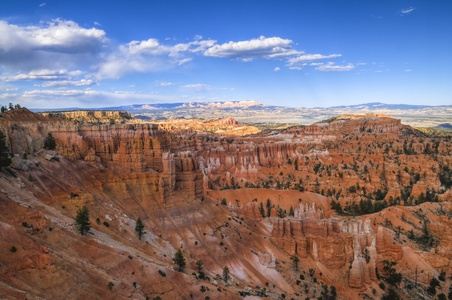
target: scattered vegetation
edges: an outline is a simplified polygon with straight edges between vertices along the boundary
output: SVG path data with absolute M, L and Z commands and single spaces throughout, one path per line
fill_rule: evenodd
M 226 265 L 223 269 L 223 280 L 227 283 L 229 279 L 229 269 Z
M 140 241 L 142 236 L 145 232 L 144 229 L 145 227 L 142 221 L 139 216 L 136 222 L 135 230 L 138 234 L 139 238 Z
M 75 220 L 75 225 L 77 228 L 81 235 L 83 235 L 88 232 L 91 228 L 91 224 L 89 220 L 89 213 L 88 209 L 85 205 L 77 211 L 77 214 Z
M 54 138 L 50 132 L 49 132 L 47 137 L 46 138 L 44 142 L 44 148 L 48 149 L 49 150 L 55 150 L 56 148 L 56 142 Z
M 181 271 L 186 266 L 186 262 L 182 252 L 181 249 L 178 249 L 178 250 L 173 258 L 173 262 L 178 266 L 178 270 Z
M 0 167 L 7 167 L 11 164 L 11 160 L 9 156 L 9 149 L 6 145 L 6 137 L 2 130 L 1 132 L 0 130 Z

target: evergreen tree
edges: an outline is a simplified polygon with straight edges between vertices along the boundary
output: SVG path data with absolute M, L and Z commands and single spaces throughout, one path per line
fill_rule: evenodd
M 229 269 L 226 265 L 223 269 L 223 280 L 227 283 L 229 279 Z
M 264 219 L 266 217 L 264 207 L 262 202 L 261 202 L 259 207 L 259 211 L 261 214 Z
M 182 249 L 178 249 L 178 250 L 175 255 L 173 259 L 173 261 L 178 267 L 179 271 L 183 271 L 182 270 L 186 265 L 185 259 L 181 250 Z
M 289 216 L 294 217 L 294 210 L 292 206 L 290 207 Z
M 11 164 L 11 160 L 9 157 L 9 150 L 7 146 L 5 141 L 6 137 L 2 131 L 0 131 L 0 167 L 6 167 L 10 165 Z
M 290 258 L 293 262 L 294 268 L 297 269 L 298 269 L 298 264 L 300 260 L 299 259 L 297 256 L 293 256 Z
M 200 260 L 196 261 L 196 263 L 198 272 L 201 272 L 203 268 L 203 262 Z
M 267 213 L 267 217 L 270 217 L 271 213 L 271 208 L 272 208 L 270 199 L 267 199 L 267 205 L 266 203 Z
M 44 144 L 44 148 L 47 148 L 49 150 L 54 150 L 56 148 L 56 144 L 55 140 L 50 132 L 49 131 L 48 135 L 45 140 Z
M 145 232 L 144 233 L 144 228 L 145 228 L 143 223 L 141 219 L 139 217 L 136 222 L 135 231 L 138 233 L 140 241 L 142 236 Z
M 75 220 L 75 224 L 81 234 L 82 235 L 83 235 L 88 232 L 91 228 L 89 220 L 89 212 L 87 207 L 85 206 L 84 206 L 78 210 L 77 213 Z

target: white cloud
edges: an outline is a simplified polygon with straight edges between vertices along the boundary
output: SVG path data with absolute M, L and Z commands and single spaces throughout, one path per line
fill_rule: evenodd
M 39 4 L 39 7 L 42 7 L 46 5 L 45 1 L 44 3 Z
M 93 28 L 89 29 L 80 27 L 76 22 L 57 19 L 46 23 L 42 23 L 38 26 L 20 26 L 9 23 L 5 21 L 0 21 L 0 67 L 5 67 L 23 71 L 28 70 L 48 68 L 69 68 L 88 61 L 108 40 L 104 31 Z
M 413 70 L 409 69 L 406 69 L 405 72 L 411 72 Z
M 276 69 L 275 67 L 273 71 L 277 72 L 280 71 L 280 67 L 276 67 Z
M 402 15 L 406 15 L 409 14 L 415 10 L 415 8 L 411 7 L 407 9 L 402 9 L 401 12 Z
M 291 70 L 302 70 L 302 67 L 294 66 L 288 68 Z
M 342 56 L 341 54 L 321 55 L 323 54 L 306 54 L 292 58 L 289 58 L 288 61 L 288 65 L 291 66 L 304 62 L 322 59 L 330 58 L 334 58 Z
M 120 91 L 112 92 L 99 91 L 88 89 L 49 90 L 31 90 L 21 94 L 17 93 L 10 93 L 0 94 L 0 99 L 4 99 L 9 102 L 18 103 L 26 107 L 60 108 L 75 107 L 97 107 L 119 105 L 126 103 L 141 102 L 153 103 L 172 102 L 182 101 L 183 99 L 177 96 L 163 96 L 152 94 L 146 94 L 135 92 Z
M 198 83 L 200 84 L 187 84 L 181 87 L 184 87 L 182 88 L 190 89 L 196 92 L 207 92 L 211 90 L 211 89 L 208 84 L 204 84 Z
M 160 44 L 157 39 L 150 39 L 141 41 L 132 41 L 127 44 L 128 49 L 127 50 L 123 48 L 122 51 L 126 50 L 131 55 L 137 54 L 158 55 L 166 54 L 172 56 L 176 56 L 182 52 L 199 52 L 203 51 L 208 48 L 213 46 L 217 42 L 214 40 L 196 40 L 192 42 L 187 43 L 183 43 L 177 44 L 173 46 L 168 46 Z
M 171 86 L 175 85 L 175 83 L 169 82 L 162 82 L 157 85 L 159 86 Z
M 31 71 L 27 73 L 23 73 L 14 75 L 10 75 L 0 76 L 0 79 L 8 82 L 13 81 L 36 80 L 59 80 L 68 78 L 68 73 L 66 69 L 59 70 L 39 69 L 41 70 L 37 70 Z
M 205 87 L 208 85 L 204 84 L 188 84 L 181 87 L 188 88 L 194 88 Z
M 268 59 L 272 58 L 292 56 L 303 53 L 294 49 L 292 45 L 294 42 L 288 39 L 283 39 L 279 37 L 275 37 L 267 38 L 262 36 L 257 39 L 235 42 L 231 41 L 221 45 L 215 45 L 207 49 L 203 54 L 206 56 L 235 59 L 239 59 L 245 61 L 249 61 L 256 58 Z
M 172 46 L 160 44 L 158 40 L 151 38 L 151 39 L 140 41 L 132 41 L 126 44 L 118 46 L 118 49 L 105 56 L 104 60 L 98 65 L 97 70 L 94 77 L 98 79 L 111 78 L 119 78 L 130 73 L 138 73 L 153 72 L 165 70 L 184 64 L 192 60 L 192 57 L 184 57 L 189 54 L 203 51 L 217 42 L 213 40 L 198 40 L 183 44 L 184 43 L 177 44 Z
M 182 59 L 177 62 L 178 65 L 181 65 L 191 61 L 193 59 L 191 58 L 184 58 L 186 59 Z
M 330 62 L 326 63 L 328 64 L 322 65 L 317 67 L 316 70 L 329 72 L 340 71 L 350 71 L 354 69 L 356 67 L 352 64 L 350 64 L 342 66 L 334 65 L 334 63 Z
M 91 94 L 95 93 L 94 91 L 90 90 L 34 90 L 30 91 L 25 91 L 24 93 L 24 97 L 37 96 L 47 95 L 56 96 L 78 96 Z
M 95 82 L 91 80 L 82 79 L 78 81 L 65 80 L 63 81 L 47 81 L 42 84 L 38 85 L 36 85 L 34 86 L 41 87 L 59 87 L 78 86 L 90 86 L 95 84 Z
M 20 94 L 14 93 L 0 93 L 0 99 L 8 100 L 9 101 L 14 101 L 12 100 L 20 96 Z

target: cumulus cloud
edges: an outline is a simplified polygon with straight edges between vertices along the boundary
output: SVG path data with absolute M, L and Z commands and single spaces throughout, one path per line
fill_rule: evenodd
M 275 67 L 273 71 L 276 72 L 280 71 L 280 67 L 276 67 L 276 69 Z
M 99 48 L 108 41 L 105 31 L 93 28 L 84 28 L 72 21 L 67 21 L 58 19 L 51 22 L 42 23 L 38 26 L 20 26 L 9 23 L 5 21 L 0 21 L 0 67 L 32 70 L 37 68 L 70 67 L 88 59 L 91 54 L 98 52 Z
M 157 39 L 151 39 L 140 41 L 133 41 L 129 42 L 125 47 L 129 49 L 124 49 L 124 46 L 121 46 L 122 50 L 126 52 L 131 55 L 139 54 L 158 55 L 167 54 L 170 56 L 176 56 L 182 52 L 199 52 L 203 51 L 208 48 L 213 46 L 217 42 L 214 40 L 196 40 L 192 42 L 187 43 L 183 43 L 177 44 L 173 46 L 169 46 L 160 44 Z
M 151 39 L 139 41 L 132 41 L 126 44 L 118 46 L 118 49 L 107 55 L 99 65 L 95 76 L 97 79 L 112 78 L 119 78 L 130 73 L 140 73 L 161 71 L 184 64 L 192 60 L 192 57 L 184 57 L 191 53 L 201 52 L 217 42 L 213 40 L 197 40 L 187 43 L 182 43 L 174 45 L 166 45 L 162 44 L 156 39 Z
M 316 70 L 328 72 L 343 71 L 350 71 L 354 69 L 356 67 L 352 64 L 350 64 L 342 66 L 335 65 L 333 62 L 327 62 L 329 63 L 316 67 Z
M 288 39 L 283 39 L 279 37 L 275 37 L 267 38 L 262 36 L 257 39 L 235 42 L 231 41 L 220 45 L 215 45 L 211 47 L 204 52 L 205 57 L 206 56 L 235 59 L 239 59 L 245 61 L 249 61 L 256 58 L 269 59 L 271 58 L 284 57 L 296 55 L 301 53 L 293 48 L 293 41 Z
M 339 54 L 324 55 L 320 54 L 306 54 L 291 58 L 288 59 L 288 65 L 291 66 L 301 63 L 310 61 L 322 59 L 331 58 L 341 57 L 343 55 Z
M 157 72 L 179 67 L 190 62 L 196 57 L 214 57 L 250 61 L 254 59 L 272 59 L 285 60 L 290 69 L 300 70 L 306 66 L 316 66 L 319 71 L 347 71 L 354 68 L 354 65 L 337 66 L 332 63 L 322 65 L 308 62 L 322 59 L 340 57 L 342 54 L 306 54 L 296 49 L 292 40 L 278 37 L 260 37 L 255 39 L 217 44 L 217 40 L 205 39 L 201 36 L 195 36 L 193 40 L 177 44 L 174 39 L 161 42 L 154 38 L 135 40 L 117 45 L 108 39 L 105 31 L 97 28 L 86 28 L 72 21 L 57 19 L 50 22 L 42 22 L 34 26 L 22 26 L 0 21 L 0 80 L 5 82 L 24 81 L 41 81 L 31 83 L 30 86 L 34 85 L 33 90 L 20 94 L 10 94 L 29 101 L 36 99 L 40 101 L 46 97 L 66 97 L 90 99 L 104 99 L 109 94 L 82 88 L 92 86 L 101 80 L 109 78 L 118 79 L 129 74 Z M 204 84 L 187 84 L 181 88 L 196 92 L 207 92 L 221 90 Z M 162 82 L 159 86 L 169 86 L 175 84 Z M 103 26 L 95 21 L 93 26 Z M 275 67 L 274 72 L 280 71 L 280 67 Z M 124 92 L 120 95 L 130 95 Z M 148 95 L 142 95 L 147 99 Z

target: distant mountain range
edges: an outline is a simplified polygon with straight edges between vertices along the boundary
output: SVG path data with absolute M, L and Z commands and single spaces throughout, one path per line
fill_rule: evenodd
M 32 112 L 55 111 L 89 110 L 117 110 L 133 112 L 139 111 L 154 110 L 186 109 L 191 108 L 214 108 L 218 109 L 239 108 L 251 108 L 255 109 L 276 107 L 280 108 L 301 109 L 310 109 L 308 108 L 298 107 L 276 106 L 266 105 L 254 100 L 247 101 L 237 101 L 215 102 L 194 102 L 188 103 L 184 102 L 170 103 L 136 104 L 110 107 L 102 107 L 89 109 L 77 107 L 53 109 L 49 108 L 31 109 Z M 438 106 L 422 105 L 400 104 L 389 104 L 378 102 L 372 102 L 363 104 L 335 106 L 329 107 L 318 107 L 310 108 L 315 110 L 334 109 L 370 110 L 379 110 L 383 109 L 396 110 L 413 110 L 444 107 L 452 108 L 452 105 L 442 105 Z
M 158 103 L 150 104 L 139 104 L 109 107 L 103 107 L 88 110 L 112 110 L 127 111 L 134 117 L 149 121 L 172 119 L 186 119 L 197 118 L 206 119 L 232 117 L 241 122 L 264 123 L 296 123 L 306 125 L 333 117 L 338 115 L 349 114 L 381 113 L 401 119 L 403 123 L 416 127 L 435 127 L 439 125 L 452 122 L 452 105 L 433 106 L 423 105 L 395 104 L 388 104 L 377 102 L 354 105 L 348 105 L 323 108 L 319 107 L 310 108 L 265 105 L 257 101 L 228 101 L 226 102 Z M 83 108 L 67 108 L 63 109 L 32 109 L 33 112 L 58 111 L 87 110 Z
M 421 105 L 399 104 L 387 104 L 379 102 L 371 102 L 373 103 L 368 103 L 355 105 L 341 106 L 334 106 L 329 108 L 360 109 L 367 109 L 371 110 L 380 109 L 402 110 L 421 109 L 439 107 L 452 107 L 452 105 L 433 106 L 425 105 Z
M 171 103 L 140 104 L 126 105 L 122 106 L 94 108 L 89 110 L 117 110 L 133 112 L 144 110 L 166 110 L 170 109 L 203 108 L 216 108 L 220 109 L 237 108 L 263 107 L 264 105 L 257 101 L 251 100 L 247 101 L 237 101 L 215 102 L 197 102 L 185 103 L 186 102 Z M 81 108 L 74 107 L 70 108 L 50 109 L 45 108 L 39 109 L 30 109 L 34 112 L 57 111 L 87 110 L 86 108 Z

